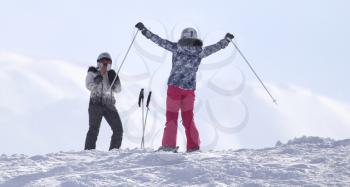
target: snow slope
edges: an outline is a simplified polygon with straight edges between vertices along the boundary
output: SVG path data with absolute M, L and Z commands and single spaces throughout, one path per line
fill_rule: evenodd
M 278 142 L 275 147 L 255 150 L 249 149 L 187 153 L 173 153 L 155 152 L 151 150 L 128 149 L 124 150 L 116 150 L 109 152 L 95 151 L 63 152 L 32 156 L 20 155 L 0 155 L 0 186 L 186 186 L 190 185 L 213 186 L 319 186 L 346 186 L 350 184 L 350 139 L 338 141 L 315 137 L 301 137 L 284 144 Z

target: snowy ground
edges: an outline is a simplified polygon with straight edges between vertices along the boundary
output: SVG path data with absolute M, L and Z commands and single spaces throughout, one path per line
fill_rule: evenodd
M 239 150 L 198 152 L 194 153 L 173 153 L 155 152 L 151 150 L 117 150 L 109 152 L 96 151 L 64 152 L 33 156 L 19 155 L 0 155 L 0 186 L 185 186 L 189 185 L 212 186 L 305 186 L 346 186 L 350 184 L 350 139 L 339 141 L 314 137 L 303 137 L 292 140 L 285 144 L 277 143 L 275 147 L 256 150 L 243 149 Z

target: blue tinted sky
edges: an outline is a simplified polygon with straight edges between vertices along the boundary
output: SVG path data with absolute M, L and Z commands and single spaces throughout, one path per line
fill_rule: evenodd
M 14 52 L 35 57 L 50 58 L 69 60 L 85 64 L 95 59 L 97 54 L 101 51 L 110 51 L 116 54 L 124 51 L 130 39 L 134 24 L 139 21 L 154 20 L 163 24 L 167 28 L 171 28 L 179 22 L 188 22 L 195 23 L 202 33 L 209 33 L 215 30 L 229 31 L 234 33 L 242 49 L 252 61 L 257 70 L 263 74 L 264 80 L 279 84 L 290 83 L 304 87 L 328 96 L 349 102 L 348 96 L 350 92 L 347 82 L 349 78 L 348 71 L 350 69 L 348 48 L 350 28 L 348 23 L 350 2 L 343 0 L 291 0 L 281 1 L 275 0 L 255 1 L 251 0 L 239 1 L 108 1 L 77 0 L 73 1 L 64 0 L 56 1 L 35 0 L 29 1 L 9 0 L 0 2 L 0 21 L 1 25 L 0 38 L 0 50 Z
M 163 24 L 168 29 L 172 29 L 178 22 L 188 22 L 195 23 L 201 32 L 205 34 L 217 30 L 233 32 L 236 36 L 240 46 L 266 81 L 282 84 L 286 83 L 308 88 L 323 95 L 329 96 L 350 103 L 350 90 L 347 83 L 350 57 L 348 50 L 350 28 L 348 22 L 350 15 L 348 11 L 350 4 L 347 0 L 287 0 L 283 1 L 273 0 L 255 1 L 251 0 L 239 1 L 123 1 L 103 0 L 99 1 L 85 0 L 70 1 L 66 0 L 55 1 L 35 0 L 28 1 L 10 0 L 2 0 L 0 4 L 0 21 L 1 25 L 0 38 L 0 50 L 14 52 L 39 58 L 50 58 L 68 60 L 83 64 L 87 64 L 95 59 L 98 53 L 102 51 L 110 51 L 114 55 L 124 52 L 130 40 L 134 24 L 140 21 L 155 21 Z

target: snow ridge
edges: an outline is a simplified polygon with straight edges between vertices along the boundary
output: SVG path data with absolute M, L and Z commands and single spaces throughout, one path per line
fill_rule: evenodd
M 208 151 L 189 153 L 174 153 L 156 152 L 150 149 L 143 150 L 135 149 L 114 150 L 110 152 L 96 151 L 65 152 L 53 153 L 42 155 L 29 156 L 20 154 L 0 156 L 0 186 L 133 186 L 188 186 L 192 185 L 211 186 L 230 186 L 234 185 L 243 186 L 345 186 L 350 184 L 350 139 L 337 141 L 328 138 L 312 137 L 302 137 L 291 140 L 284 144 L 279 142 L 275 147 L 255 150 L 247 149 L 220 151 Z

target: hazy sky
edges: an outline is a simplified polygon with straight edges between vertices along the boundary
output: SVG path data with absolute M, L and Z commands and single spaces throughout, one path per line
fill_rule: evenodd
M 182 28 L 186 26 L 192 26 L 197 28 L 205 44 L 211 44 L 222 38 L 226 32 L 232 32 L 236 37 L 236 41 L 263 79 L 269 84 L 281 87 L 291 87 L 301 88 L 305 91 L 332 99 L 343 105 L 350 104 L 350 89 L 347 83 L 350 77 L 348 73 L 350 68 L 348 46 L 350 42 L 349 10 L 350 2 L 346 0 L 281 0 L 203 1 L 171 1 L 151 0 L 147 1 L 77 0 L 63 0 L 57 1 L 35 0 L 28 1 L 10 0 L 1 0 L 0 5 L 0 54 L 14 54 L 27 57 L 42 62 L 55 60 L 68 62 L 76 67 L 80 67 L 82 72 L 71 76 L 79 76 L 84 79 L 85 68 L 95 63 L 97 55 L 101 52 L 108 51 L 115 58 L 124 54 L 130 42 L 136 22 L 141 21 L 155 33 L 174 41 L 178 40 Z M 160 56 L 164 52 L 140 36 L 136 39 L 143 50 L 149 53 Z M 134 72 L 141 71 L 140 66 L 132 64 L 140 61 L 135 51 L 131 51 L 127 61 L 126 71 L 135 68 Z M 251 83 L 256 80 L 237 55 L 234 62 L 241 64 L 244 75 Z M 2 81 L 13 87 L 22 79 L 3 77 Z M 228 55 L 233 46 L 220 55 L 215 56 L 208 61 L 219 61 L 223 55 Z M 293 103 L 293 97 L 285 94 L 282 99 Z M 26 100 L 28 96 L 18 94 L 15 100 L 21 99 Z M 49 77 L 50 72 L 58 71 L 49 67 L 45 70 Z M 250 110 L 257 110 L 261 108 L 252 103 Z M 7 97 L 12 96 L 16 93 L 9 92 L 2 94 Z M 167 79 L 168 68 L 162 78 Z M 7 102 L 3 101 L 2 107 L 8 107 Z M 231 83 L 226 81 L 222 88 Z M 170 57 L 163 60 L 170 63 Z M 254 120 L 255 116 L 250 115 L 250 119 Z M 7 117 L 3 115 L 3 119 L 7 122 Z M 80 81 L 83 90 L 84 83 Z M 133 88 L 136 92 L 140 88 Z M 81 97 L 87 100 L 86 95 Z M 120 58 L 115 63 L 120 63 Z M 299 105 L 301 110 L 304 105 Z M 203 97 L 209 96 L 203 93 Z M 306 103 L 299 100 L 301 104 Z M 298 110 L 297 104 L 294 108 Z
M 257 69 L 263 74 L 264 80 L 276 83 L 291 83 L 309 88 L 319 93 L 350 102 L 350 90 L 347 84 L 349 64 L 348 42 L 350 44 L 350 28 L 348 23 L 350 2 L 345 0 L 289 0 L 283 1 L 275 0 L 255 1 L 251 0 L 239 1 L 151 1 L 117 1 L 67 0 L 55 1 L 35 0 L 29 1 L 5 0 L 0 3 L 1 42 L 0 50 L 10 51 L 41 58 L 50 58 L 70 60 L 86 64 L 94 60 L 100 51 L 110 51 L 114 54 L 124 52 L 128 44 L 133 27 L 138 21 L 153 21 L 161 23 L 169 30 L 179 23 L 188 22 L 196 24 L 202 33 L 206 34 L 217 30 L 234 32 L 242 49 L 253 62 Z

